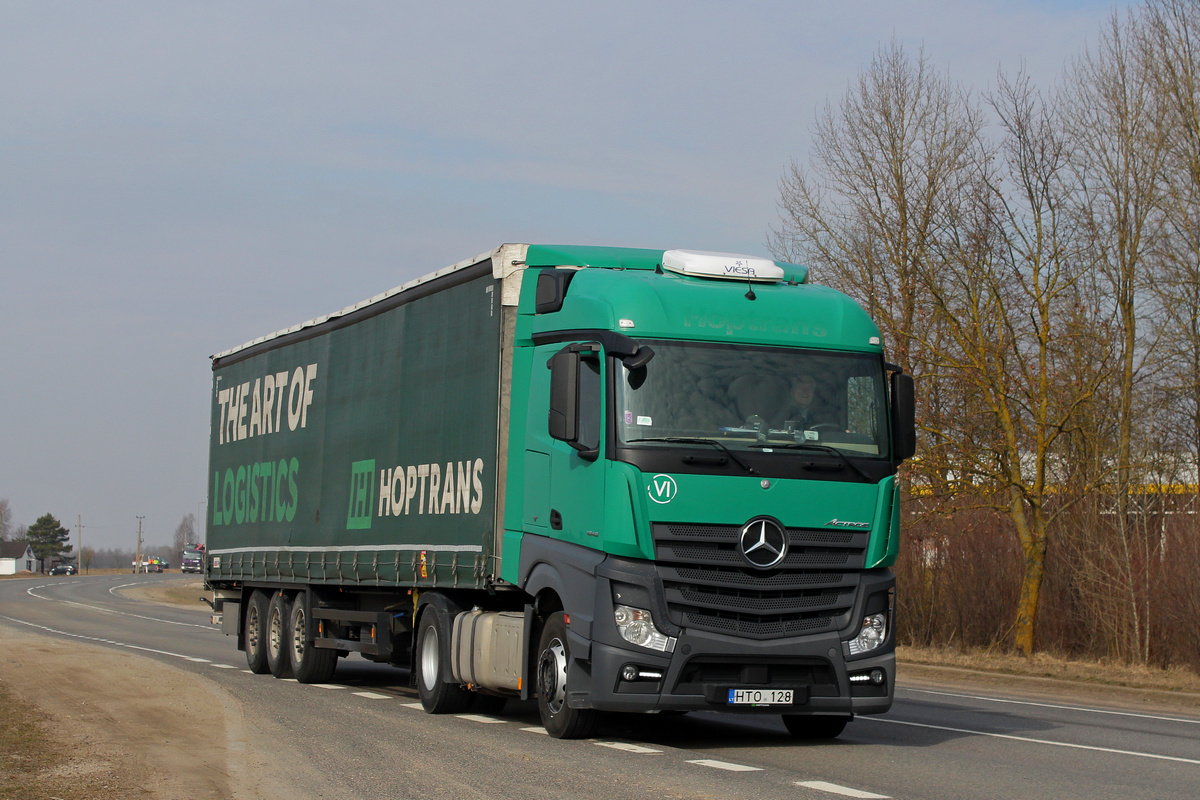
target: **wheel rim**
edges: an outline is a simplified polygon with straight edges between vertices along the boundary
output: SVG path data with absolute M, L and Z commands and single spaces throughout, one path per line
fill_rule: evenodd
M 268 647 L 272 657 L 277 658 L 281 655 L 281 645 L 283 625 L 277 609 L 269 614 L 268 627 Z
M 440 654 L 438 634 L 435 626 L 430 626 L 426 628 L 422 643 L 420 656 L 421 676 L 421 684 L 428 693 L 435 689 L 439 678 L 440 660 Z
M 298 665 L 302 662 L 303 658 L 306 639 L 306 625 L 304 613 L 302 609 L 297 609 L 294 614 L 293 618 L 294 622 L 292 632 L 292 652 L 294 657 L 293 663 Z
M 566 648 L 560 639 L 555 638 L 546 647 L 539 658 L 538 673 L 539 693 L 543 702 L 551 714 L 557 715 L 562 709 L 565 701 L 566 673 Z
M 251 652 L 257 652 L 261 644 L 260 639 L 260 617 L 257 608 L 252 606 L 248 612 L 247 627 L 247 649 Z

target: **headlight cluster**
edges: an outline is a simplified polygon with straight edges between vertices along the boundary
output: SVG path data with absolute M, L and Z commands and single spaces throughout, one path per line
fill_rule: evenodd
M 665 652 L 673 652 L 675 640 L 664 635 L 657 629 L 650 611 L 617 604 L 614 608 L 614 621 L 620 634 L 626 641 L 639 646 Z
M 887 631 L 886 613 L 878 613 L 867 616 L 864 620 L 862 627 L 857 637 L 849 641 L 848 645 L 850 655 L 856 655 L 868 652 L 881 646 L 886 639 Z

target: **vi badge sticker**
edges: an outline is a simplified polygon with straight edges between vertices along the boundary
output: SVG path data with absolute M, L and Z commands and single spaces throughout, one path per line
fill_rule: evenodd
M 674 479 L 669 475 L 659 474 L 652 477 L 650 484 L 647 486 L 650 499 L 655 502 L 661 504 L 665 504 L 671 502 L 677 494 L 677 486 Z

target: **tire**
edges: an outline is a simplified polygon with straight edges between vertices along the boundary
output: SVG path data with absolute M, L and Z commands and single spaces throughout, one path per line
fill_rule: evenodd
M 309 620 L 306 611 L 306 595 L 302 592 L 293 599 L 285 641 L 287 645 L 293 674 L 297 681 L 304 684 L 325 683 L 331 679 L 336 669 L 337 661 L 337 652 L 331 649 L 317 648 L 309 639 Z
M 255 590 L 249 595 L 243 632 L 243 649 L 245 650 L 248 666 L 251 672 L 257 674 L 267 674 L 270 670 L 267 660 L 266 633 L 266 623 L 269 600 L 266 594 L 261 591 Z
M 431 714 L 461 713 L 469 707 L 474 695 L 460 686 L 443 681 L 444 667 L 450 641 L 449 621 L 445 612 L 432 604 L 426 606 L 421 616 L 418 631 L 415 664 L 416 681 L 420 700 L 425 711 Z
M 782 719 L 789 733 L 795 738 L 809 740 L 829 740 L 837 738 L 843 731 L 852 718 L 851 716 L 820 716 L 798 715 L 783 715 Z
M 288 629 L 290 606 L 286 595 L 282 592 L 275 592 L 271 598 L 266 617 L 266 657 L 270 673 L 277 678 L 288 678 L 292 677 Z
M 567 701 L 567 673 L 570 660 L 570 653 L 564 613 L 560 611 L 551 615 L 543 626 L 539 642 L 535 667 L 537 704 L 542 723 L 549 735 L 559 739 L 576 739 L 589 737 L 599 723 L 599 713 L 592 709 L 575 709 L 570 707 Z

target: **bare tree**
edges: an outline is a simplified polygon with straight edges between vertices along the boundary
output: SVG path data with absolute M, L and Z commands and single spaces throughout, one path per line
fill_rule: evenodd
M 818 266 L 823 281 L 860 299 L 890 339 L 890 356 L 908 371 L 922 375 L 923 355 L 915 350 L 913 332 L 931 321 L 919 282 L 931 270 L 947 211 L 970 172 L 970 154 L 983 120 L 962 91 L 933 69 L 923 52 L 911 59 L 896 40 L 878 51 L 870 66 L 843 97 L 836 111 L 828 105 L 815 125 L 811 165 L 807 170 L 794 162 L 780 185 L 781 222 L 768 236 L 768 245 L 777 256 Z
M 1080 186 L 1078 214 L 1086 229 L 1117 334 L 1111 343 L 1118 360 L 1111 387 L 1115 439 L 1109 461 L 1112 473 L 1110 482 L 1112 542 L 1118 551 L 1109 591 L 1122 594 L 1130 623 L 1124 656 L 1146 662 L 1150 644 L 1149 609 L 1150 588 L 1137 565 L 1147 563 L 1144 517 L 1129 501 L 1135 490 L 1146 483 L 1146 469 L 1155 456 L 1146 411 L 1159 356 L 1154 321 L 1160 314 L 1152 288 L 1164 229 L 1162 209 L 1163 175 L 1166 162 L 1165 109 L 1145 60 L 1140 12 L 1134 9 L 1125 15 L 1113 12 L 1094 51 L 1087 51 L 1074 61 L 1065 113 L 1075 145 L 1074 165 Z
M 196 533 L 196 519 L 194 514 L 190 513 L 183 517 L 181 521 L 175 530 L 173 538 L 173 551 L 172 560 L 179 558 L 179 553 L 183 551 L 188 543 L 194 543 L 198 541 Z
M 12 514 L 8 499 L 0 499 L 0 541 L 8 540 L 10 532 L 12 528 Z

